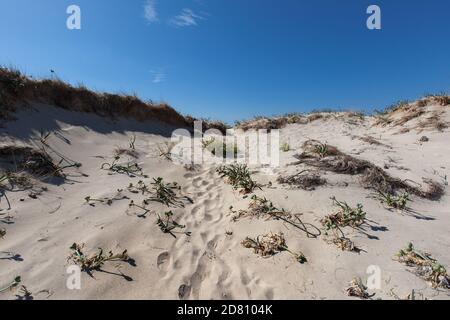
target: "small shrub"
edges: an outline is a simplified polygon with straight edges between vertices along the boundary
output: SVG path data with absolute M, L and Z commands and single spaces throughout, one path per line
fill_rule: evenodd
M 335 228 L 350 226 L 356 228 L 360 226 L 365 222 L 366 212 L 364 212 L 362 204 L 357 204 L 357 208 L 352 208 L 345 202 L 338 201 L 334 196 L 331 199 L 335 205 L 341 209 L 337 212 L 327 216 L 321 220 L 322 225 L 328 230 L 337 229 Z
M 260 185 L 253 180 L 246 164 L 229 164 L 231 165 L 222 166 L 217 169 L 217 171 L 222 178 L 226 178 L 229 184 L 230 184 L 236 189 L 240 188 L 243 193 L 251 193 L 257 188 L 261 189 Z

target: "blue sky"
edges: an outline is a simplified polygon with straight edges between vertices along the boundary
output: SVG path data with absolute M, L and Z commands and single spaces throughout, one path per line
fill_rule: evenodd
M 138 94 L 141 98 L 167 102 L 184 114 L 233 121 L 254 116 L 306 111 L 321 108 L 372 110 L 402 99 L 414 99 L 428 92 L 450 91 L 450 2 L 446 0 L 345 0 L 153 0 L 69 0 L 0 0 L 0 64 L 14 66 L 33 76 L 48 77 L 52 68 L 61 79 L 74 84 L 82 83 L 91 88 L 103 91 Z M 366 26 L 366 8 L 372 4 L 379 5 L 382 11 L 382 30 L 368 30 Z M 66 9 L 71 3 L 81 7 L 81 30 L 67 30 L 66 25 Z

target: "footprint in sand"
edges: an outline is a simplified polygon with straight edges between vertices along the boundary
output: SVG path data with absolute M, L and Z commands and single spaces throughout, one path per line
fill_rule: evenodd
M 158 255 L 157 260 L 157 268 L 162 271 L 166 271 L 169 263 L 170 256 L 169 252 L 166 251 Z
M 179 287 L 178 292 L 178 296 L 180 300 L 186 300 L 189 296 L 190 295 L 191 287 L 187 285 L 183 284 Z

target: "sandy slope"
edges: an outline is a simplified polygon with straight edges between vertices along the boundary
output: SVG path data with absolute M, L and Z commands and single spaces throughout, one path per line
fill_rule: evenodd
M 12 252 L 21 256 L 20 261 L 0 259 L 0 284 L 5 284 L 20 274 L 23 284 L 33 293 L 35 299 L 154 299 L 240 299 L 335 299 L 347 298 L 344 290 L 350 280 L 357 276 L 367 279 L 366 268 L 371 265 L 378 265 L 383 273 L 381 290 L 371 290 L 379 298 L 392 299 L 391 290 L 400 296 L 407 295 L 413 289 L 432 299 L 449 299 L 448 292 L 435 290 L 393 259 L 396 252 L 412 240 L 418 248 L 426 250 L 445 265 L 450 266 L 450 197 L 447 193 L 440 201 L 429 201 L 414 197 L 411 205 L 417 216 L 385 209 L 378 201 L 369 197 L 371 191 L 360 187 L 355 177 L 323 173 L 329 184 L 312 191 L 291 189 L 276 182 L 277 175 L 299 172 L 303 166 L 290 166 L 305 140 L 314 139 L 330 143 L 345 152 L 383 167 L 394 176 L 422 183 L 422 176 L 442 182 L 449 174 L 450 132 L 397 133 L 398 129 L 371 126 L 373 119 L 365 119 L 355 124 L 332 118 L 304 125 L 292 124 L 281 130 L 282 142 L 289 142 L 292 151 L 281 153 L 281 166 L 272 172 L 255 167 L 255 179 L 262 184 L 273 183 L 272 187 L 264 187 L 255 194 L 269 198 L 277 206 L 302 215 L 302 221 L 320 227 L 319 219 L 335 210 L 330 199 L 332 195 L 353 205 L 362 203 L 371 223 L 364 232 L 351 231 L 351 238 L 365 251 L 358 254 L 341 251 L 321 238 L 315 239 L 280 221 L 245 219 L 233 222 L 229 208 L 246 209 L 250 201 L 224 182 L 217 174 L 213 165 L 207 164 L 192 171 L 158 156 L 158 144 L 168 141 L 172 128 L 156 123 L 140 123 L 129 120 L 110 121 L 91 114 L 74 113 L 40 105 L 39 111 L 20 111 L 17 120 L 0 129 L 0 143 L 30 144 L 39 137 L 40 130 L 55 132 L 49 139 L 49 144 L 64 155 L 82 164 L 82 168 L 69 170 L 70 180 L 63 184 L 45 184 L 48 190 L 34 199 L 28 197 L 28 191 L 6 193 L 13 207 L 6 213 L 14 218 L 12 224 L 0 226 L 8 231 L 0 243 L 0 252 Z M 139 153 L 138 161 L 149 178 L 162 177 L 167 181 L 177 181 L 182 187 L 181 192 L 194 200 L 183 208 L 171 208 L 178 222 L 185 225 L 191 236 L 177 235 L 177 239 L 159 231 L 154 213 L 140 218 L 129 207 L 130 198 L 139 203 L 143 199 L 142 195 L 123 192 L 129 199 L 118 200 L 109 205 L 98 203 L 93 207 L 86 204 L 84 197 L 114 197 L 119 189 L 126 189 L 130 182 L 136 183 L 141 177 L 131 178 L 125 175 L 111 175 L 100 169 L 102 162 L 111 161 L 115 147 L 126 147 L 132 134 L 136 135 L 136 148 Z M 94 279 L 83 273 L 81 290 L 67 290 L 66 285 L 69 248 L 74 242 L 86 244 L 86 251 L 92 253 L 99 247 L 116 251 L 127 249 L 137 264 L 107 263 L 103 272 L 94 272 Z M 290 249 L 302 251 L 309 261 L 301 266 L 286 252 L 267 259 L 261 258 L 240 244 L 244 237 L 283 231 Z M 371 145 L 354 137 L 368 134 L 378 139 L 386 146 Z M 149 209 L 162 213 L 168 209 L 163 205 L 151 203 Z M 13 299 L 16 292 L 0 293 L 0 299 Z M 431 139 L 422 144 L 417 141 L 424 133 Z M 2 198 L 0 214 L 6 212 L 6 203 Z

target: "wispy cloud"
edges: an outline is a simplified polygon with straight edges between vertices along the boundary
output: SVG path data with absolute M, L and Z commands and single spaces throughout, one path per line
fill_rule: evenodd
M 155 5 L 155 1 L 153 0 L 147 0 L 144 6 L 144 16 L 147 21 L 151 23 L 159 21 L 158 20 L 158 16 Z
M 184 8 L 180 14 L 170 19 L 170 24 L 179 27 L 195 26 L 198 24 L 198 20 L 200 20 L 204 19 L 203 17 L 194 13 L 191 9 L 187 8 Z
M 164 70 L 151 70 L 152 76 L 153 76 L 152 83 L 160 83 L 165 81 L 166 77 L 166 72 L 165 74 Z

